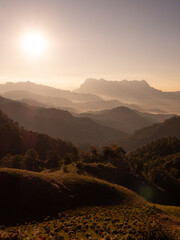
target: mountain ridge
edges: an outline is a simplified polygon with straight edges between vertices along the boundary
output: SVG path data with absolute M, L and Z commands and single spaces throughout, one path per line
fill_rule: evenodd
M 138 80 L 130 81 L 125 80 L 121 81 L 110 81 L 102 79 L 88 79 L 82 84 L 81 84 L 80 88 L 76 89 L 75 92 L 84 93 L 88 93 L 92 92 L 97 95 L 101 97 L 108 98 L 114 98 L 127 103 L 132 103 L 136 104 L 145 110 L 155 109 L 156 108 L 167 112 L 174 113 L 180 113 L 180 107 L 177 105 L 180 101 L 180 96 L 179 91 L 175 92 L 164 92 L 160 90 L 154 88 L 149 85 L 145 80 L 139 81 Z
M 69 140 L 75 143 L 82 142 L 84 141 L 95 144 L 105 144 L 111 141 L 117 141 L 122 138 L 123 138 L 129 135 L 123 132 L 118 131 L 112 128 L 98 124 L 91 119 L 85 118 L 76 117 L 67 111 L 51 108 L 46 108 L 36 107 L 21 103 L 16 101 L 10 100 L 0 97 L 0 109 L 5 113 L 11 118 L 27 129 L 41 133 L 47 134 L 52 137 L 56 138 L 60 138 L 64 140 Z
M 83 113 L 78 116 L 86 117 L 90 118 L 98 122 L 98 123 L 112 127 L 118 130 L 127 132 L 131 134 L 137 130 L 150 125 L 157 122 L 161 122 L 168 118 L 172 117 L 172 115 L 168 114 L 152 114 L 130 109 L 130 108 L 124 106 L 120 106 L 120 107 L 113 108 L 109 110 L 105 110 L 88 113 Z

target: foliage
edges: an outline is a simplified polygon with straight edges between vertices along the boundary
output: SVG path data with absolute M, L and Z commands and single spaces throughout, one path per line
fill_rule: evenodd
M 107 146 L 103 146 L 99 151 L 96 147 L 92 146 L 91 145 L 90 151 L 86 152 L 81 152 L 80 154 L 80 158 L 82 162 L 89 163 L 110 163 L 116 166 L 127 166 L 126 158 L 126 154 L 123 148 L 122 148 L 116 144 L 112 143 Z
M 39 171 L 46 164 L 44 164 L 46 160 L 47 164 L 47 168 L 51 168 L 58 167 L 61 159 L 65 159 L 69 158 L 69 162 L 76 161 L 78 157 L 78 151 L 72 143 L 58 139 L 54 139 L 44 134 L 40 134 L 35 132 L 25 130 L 19 127 L 18 123 L 15 122 L 10 119 L 0 111 L 0 136 L 1 134 L 0 143 L 0 166 L 3 167 L 18 168 L 31 170 L 35 171 Z M 30 158 L 33 162 L 31 167 Z M 44 161 L 44 163 L 40 161 Z
M 175 138 L 167 137 L 169 138 L 164 138 L 148 144 L 144 146 L 129 154 L 129 166 L 131 170 L 136 174 L 145 178 L 149 182 L 159 187 L 165 191 L 167 196 L 166 203 L 170 203 L 179 204 L 180 200 L 180 196 L 179 192 L 180 186 L 180 140 L 174 137 Z

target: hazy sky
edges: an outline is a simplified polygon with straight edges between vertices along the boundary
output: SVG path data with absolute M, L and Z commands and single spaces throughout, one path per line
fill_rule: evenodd
M 145 79 L 153 86 L 165 90 L 180 90 L 180 0 L 0 0 L 0 82 L 6 81 L 29 80 L 36 82 L 63 88 L 71 86 L 76 88 L 87 78 L 91 77 L 112 80 L 135 79 L 140 80 Z M 43 34 L 49 44 L 46 50 L 42 56 L 34 57 L 28 56 L 22 48 L 21 44 L 24 34 L 35 30 Z

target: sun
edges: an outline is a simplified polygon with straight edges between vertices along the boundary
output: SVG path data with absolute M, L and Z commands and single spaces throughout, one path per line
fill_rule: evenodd
M 46 50 L 47 46 L 47 40 L 41 33 L 37 32 L 30 32 L 25 35 L 24 36 L 22 40 L 22 47 L 27 54 L 31 56 L 40 56 L 44 54 Z

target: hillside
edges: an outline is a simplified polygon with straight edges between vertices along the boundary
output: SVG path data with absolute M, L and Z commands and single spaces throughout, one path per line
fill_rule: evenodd
M 66 142 L 59 139 L 54 139 L 44 134 L 39 134 L 36 132 L 29 131 L 24 129 L 19 126 L 17 122 L 15 122 L 7 117 L 7 116 L 0 111 L 0 137 L 1 135 L 0 144 L 0 158 L 8 154 L 15 155 L 24 155 L 28 149 L 34 149 L 38 154 L 41 160 L 45 160 L 47 156 L 48 152 L 53 151 L 51 152 L 56 152 L 62 156 L 63 156 L 68 153 L 69 154 L 73 154 L 76 148 L 70 142 Z
M 150 143 L 132 152 L 128 155 L 129 161 L 129 165 L 131 170 L 136 176 L 140 176 L 150 183 L 162 190 L 166 194 L 165 198 L 168 204 L 179 205 L 180 201 L 180 192 L 179 194 L 180 185 L 180 140 L 174 137 L 170 137 L 166 138 L 163 138 Z
M 56 109 L 52 109 L 36 107 L 31 106 L 18 102 L 17 102 L 0 97 L 0 109 L 4 112 L 11 118 L 16 121 L 22 126 L 29 130 L 38 131 L 36 132 L 47 134 L 52 137 L 56 138 L 60 138 L 64 140 L 69 140 L 75 143 L 82 142 L 87 142 L 95 144 L 105 144 L 111 141 L 117 141 L 127 136 L 129 134 L 115 130 L 115 129 L 98 124 L 92 120 L 87 118 L 83 118 L 75 117 L 73 115 L 66 111 Z
M 178 116 L 176 116 L 169 119 L 168 119 L 161 123 L 156 123 L 150 126 L 144 128 L 137 131 L 132 135 L 124 141 L 121 141 L 118 143 L 128 151 L 130 151 L 134 150 L 139 147 L 151 142 L 152 141 L 166 137 L 175 137 L 180 138 L 180 117 Z
M 93 237 L 93 239 L 102 239 L 103 236 L 106 239 L 116 238 L 125 239 L 135 239 L 158 240 L 163 239 L 170 240 L 174 240 L 178 239 L 179 233 L 179 220 L 171 215 L 175 209 L 158 205 L 158 207 L 145 201 L 133 192 L 123 187 L 116 185 L 90 177 L 78 175 L 66 174 L 60 176 L 58 172 L 43 174 L 34 173 L 26 171 L 2 169 L 0 171 L 0 187 L 1 193 L 0 204 L 4 206 L 0 211 L 0 224 L 4 224 L 0 229 L 0 236 L 2 240 L 11 239 L 53 239 L 86 239 Z M 176 207 L 176 215 L 180 209 Z M 22 223 L 15 226 L 11 224 Z M 37 220 L 28 223 L 29 220 Z
M 152 87 L 144 80 L 140 81 L 135 80 L 133 81 L 129 81 L 125 80 L 121 81 L 109 81 L 102 79 L 96 80 L 98 79 L 87 79 L 80 87 L 76 92 L 83 93 L 93 93 L 99 96 L 113 99 L 117 99 L 124 102 L 136 104 L 142 108 L 147 111 L 153 111 L 153 109 L 157 109 L 162 110 L 166 112 L 180 114 L 180 110 L 179 106 L 180 98 L 179 92 L 165 92 L 156 89 Z
M 139 112 L 140 111 L 130 109 L 126 107 L 118 107 L 110 110 L 98 111 L 99 112 L 83 113 L 78 116 L 85 117 L 87 117 L 99 123 L 107 126 L 112 127 L 120 131 L 129 132 L 127 133 L 132 133 L 135 131 L 157 122 L 163 121 L 171 116 L 172 115 L 164 114 L 154 114 Z
M 1 193 L 0 204 L 4 207 L 0 209 L 0 224 L 13 223 L 35 219 L 42 219 L 49 215 L 55 215 L 60 211 L 74 208 L 79 206 L 80 207 L 94 205 L 107 205 L 128 203 L 131 204 L 134 202 L 139 205 L 144 203 L 144 201 L 134 193 L 129 190 L 119 186 L 115 186 L 107 182 L 86 176 L 67 174 L 61 176 L 57 174 L 43 174 L 13 169 L 0 169 L 0 189 Z

